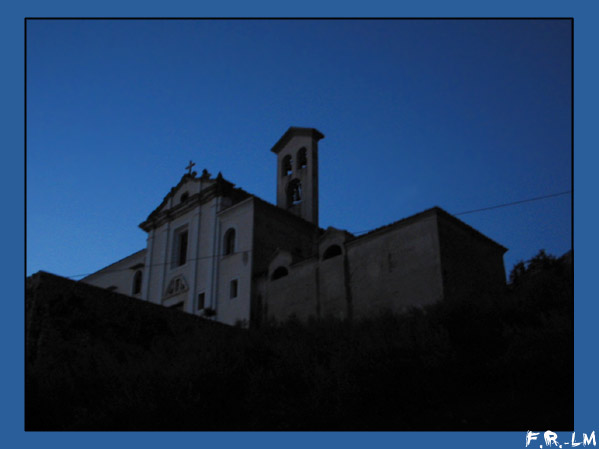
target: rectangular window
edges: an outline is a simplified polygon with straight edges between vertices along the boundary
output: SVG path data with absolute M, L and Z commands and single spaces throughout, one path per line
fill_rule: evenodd
M 232 280 L 230 283 L 230 298 L 232 299 L 237 297 L 238 291 L 238 280 Z
M 200 293 L 198 296 L 198 302 L 197 309 L 200 310 L 204 309 L 205 307 L 205 293 Z
M 173 236 L 172 259 L 171 267 L 175 268 L 181 266 L 185 264 L 187 260 L 188 244 L 188 231 L 187 227 L 175 231 Z
M 186 263 L 187 257 L 188 232 L 184 231 L 179 234 L 178 251 L 178 266 L 180 266 Z

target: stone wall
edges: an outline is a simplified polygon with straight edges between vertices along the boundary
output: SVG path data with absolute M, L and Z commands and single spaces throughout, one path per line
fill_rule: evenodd
M 401 313 L 410 307 L 427 305 L 442 299 L 441 262 L 439 255 L 439 245 L 436 218 L 434 214 L 420 214 L 417 218 L 406 220 L 359 238 L 348 244 L 349 273 L 352 299 L 353 313 L 355 317 L 362 317 L 380 313 L 385 310 Z
M 263 312 L 267 320 L 283 321 L 293 316 L 303 321 L 317 317 L 319 308 L 316 273 L 317 261 L 316 256 L 306 261 L 287 267 L 289 271 L 288 275 L 275 280 L 265 275 L 262 282 L 258 284 L 261 288 L 257 291 L 262 296 Z
M 441 248 L 441 258 L 443 269 L 443 280 L 445 297 L 449 299 L 464 297 L 474 294 L 485 294 L 497 291 L 505 287 L 505 270 L 503 260 L 503 255 L 506 249 L 448 214 L 439 213 L 439 229 Z
M 271 258 L 277 249 L 282 249 L 288 251 L 295 257 L 302 259 L 312 256 L 316 251 L 316 241 L 320 230 L 314 225 L 279 208 L 254 197 L 255 212 L 254 217 L 254 245 L 253 262 L 254 274 L 260 274 L 267 271 Z
M 365 236 L 344 242 L 337 239 L 323 239 L 321 255 L 288 266 L 288 276 L 275 280 L 264 276 L 259 284 L 266 315 L 271 319 L 283 320 L 294 314 L 299 318 L 334 316 L 338 318 L 354 317 L 359 318 L 378 314 L 385 310 L 401 312 L 412 306 L 421 306 L 433 303 L 441 299 L 443 295 L 436 214 L 430 213 L 411 221 L 402 222 Z M 341 246 L 341 254 L 325 259 L 322 254 L 331 242 Z

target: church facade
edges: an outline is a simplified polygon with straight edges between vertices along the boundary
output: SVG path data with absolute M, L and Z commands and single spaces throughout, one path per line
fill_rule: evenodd
M 232 325 L 257 326 L 268 320 L 280 321 L 295 316 L 302 320 L 321 317 L 358 318 L 389 310 L 396 312 L 474 293 L 484 293 L 505 286 L 503 257 L 505 248 L 441 209 L 436 207 L 358 236 L 336 228 L 321 229 L 318 224 L 318 145 L 324 134 L 313 128 L 291 127 L 271 149 L 277 159 L 277 204 L 273 205 L 235 186 L 219 174 L 214 179 L 205 169 L 199 178 L 190 162 L 189 171 L 139 226 L 148 234 L 145 248 L 88 276 L 80 281 Z

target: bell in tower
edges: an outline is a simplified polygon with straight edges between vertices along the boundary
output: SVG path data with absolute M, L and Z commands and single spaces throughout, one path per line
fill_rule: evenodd
M 271 149 L 277 156 L 277 206 L 287 210 L 318 226 L 318 141 L 325 136 L 314 128 L 290 127 L 287 131 Z

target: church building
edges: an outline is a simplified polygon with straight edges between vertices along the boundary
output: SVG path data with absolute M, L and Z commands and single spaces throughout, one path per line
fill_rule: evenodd
M 341 229 L 319 227 L 318 150 L 323 134 L 312 128 L 290 127 L 271 149 L 276 157 L 276 206 L 236 187 L 219 173 L 214 179 L 205 169 L 199 178 L 190 161 L 188 171 L 139 226 L 148 234 L 145 248 L 86 277 L 80 281 L 231 325 L 256 326 L 268 320 L 282 321 L 294 315 L 301 320 L 330 316 L 343 319 L 365 317 L 386 310 L 396 312 L 474 293 L 484 294 L 505 286 L 504 256 L 505 248 L 437 206 L 358 236 Z

